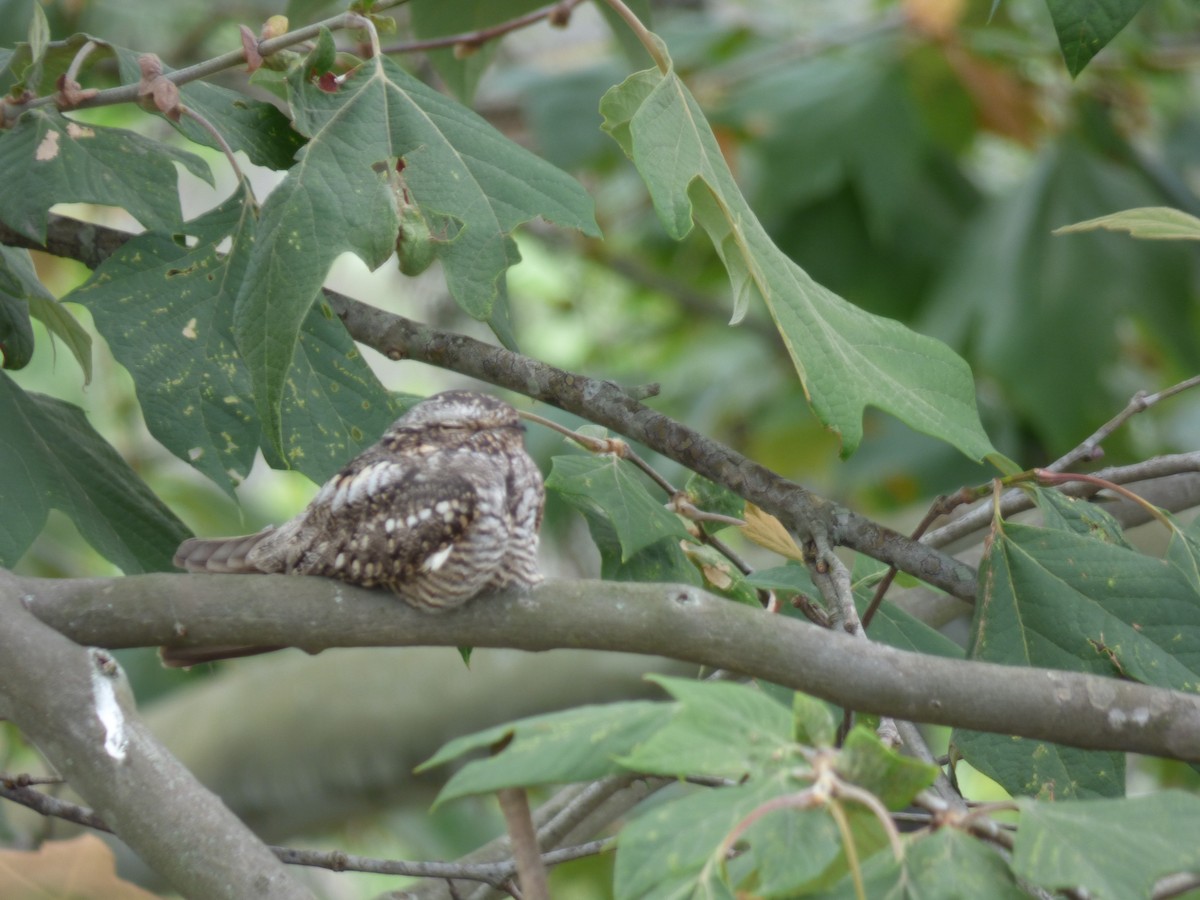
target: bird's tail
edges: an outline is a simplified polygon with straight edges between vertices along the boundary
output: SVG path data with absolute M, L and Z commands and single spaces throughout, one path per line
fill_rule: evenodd
M 249 553 L 275 529 L 272 525 L 255 534 L 237 537 L 209 539 L 191 538 L 184 541 L 176 551 L 173 561 L 174 565 L 189 572 L 217 574 L 237 574 L 260 573 L 263 569 L 248 562 Z

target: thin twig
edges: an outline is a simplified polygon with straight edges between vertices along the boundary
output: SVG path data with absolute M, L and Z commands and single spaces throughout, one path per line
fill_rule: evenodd
M 383 54 L 400 54 L 458 47 L 477 48 L 490 41 L 547 19 L 556 27 L 564 27 L 568 22 L 571 12 L 585 0 L 562 0 L 496 25 L 458 34 L 392 44 L 382 49 Z
M 352 871 L 386 875 L 471 880 L 499 886 L 512 877 L 516 869 L 512 861 L 506 860 L 494 863 L 459 863 L 419 862 L 373 858 L 335 851 L 320 851 L 271 846 L 272 853 L 284 863 L 329 869 L 333 871 Z M 0 796 L 48 817 L 61 819 L 111 834 L 113 830 L 91 809 L 53 797 L 30 787 L 10 785 L 0 780 Z M 613 848 L 613 839 L 606 839 L 554 850 L 541 856 L 542 865 L 550 866 L 608 851 Z
M 1100 447 L 1102 442 L 1131 418 L 1161 401 L 1194 387 L 1200 386 L 1200 374 L 1152 394 L 1142 391 L 1135 392 L 1126 407 L 1068 453 L 1044 468 L 1052 472 L 1064 472 L 1078 462 L 1096 459 L 1104 455 Z
M 354 13 L 344 13 L 258 43 L 258 54 L 264 57 L 317 37 L 323 29 L 334 30 L 363 27 L 364 17 Z M 246 63 L 246 50 L 239 48 L 208 60 L 163 75 L 178 87 L 223 71 Z M 70 107 L 80 109 L 134 102 L 139 98 L 139 82 L 99 91 Z M 22 103 L 0 103 L 0 112 L 6 121 L 12 121 L 27 110 L 55 103 L 55 95 L 31 99 Z M 372 7 L 375 13 L 400 4 L 403 0 L 380 0 Z M 53 42 L 52 45 L 66 46 L 61 42 Z
M 549 900 L 549 891 L 545 867 L 542 860 L 528 802 L 527 794 L 524 788 L 510 787 L 497 790 L 498 801 L 506 823 L 522 895 L 529 900 Z

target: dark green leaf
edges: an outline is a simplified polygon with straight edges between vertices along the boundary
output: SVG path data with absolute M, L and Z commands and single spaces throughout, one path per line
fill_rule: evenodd
M 29 310 L 28 295 L 33 286 L 28 283 L 26 269 L 33 271 L 27 251 L 0 246 L 0 367 L 15 370 L 25 367 L 32 357 L 34 349 L 34 338 Z
M 782 773 L 774 779 L 696 793 L 652 808 L 629 823 L 620 831 L 613 890 L 618 900 L 637 898 L 707 898 L 733 898 L 719 854 L 725 836 L 749 813 L 794 785 Z M 838 850 L 836 828 L 829 830 L 825 813 L 810 810 L 803 818 L 807 840 L 796 840 L 789 852 L 810 858 L 835 857 Z M 776 828 L 770 816 L 761 825 Z
M 747 577 L 747 582 L 760 588 L 793 593 L 801 593 L 814 596 L 819 593 L 811 580 L 805 567 L 798 565 L 785 565 L 756 571 Z
M 4 306 L 7 298 L 7 307 L 11 312 L 21 300 L 26 311 L 25 322 L 31 317 L 42 322 L 51 334 L 63 340 L 83 369 L 85 384 L 90 382 L 92 370 L 91 337 L 78 322 L 41 283 L 27 250 L 0 246 L 0 306 Z M 4 330 L 0 325 L 0 349 L 4 349 Z M 20 368 L 7 363 L 8 352 L 5 348 L 6 368 Z M 30 332 L 28 351 L 32 352 L 32 332 Z M 5 314 L 0 310 L 0 319 Z
M 150 233 L 133 238 L 101 265 L 69 299 L 87 305 L 115 355 L 131 372 L 149 429 L 162 444 L 229 492 L 248 472 L 262 435 L 248 373 L 234 346 L 232 330 L 233 295 L 242 276 L 256 227 L 252 211 L 236 193 L 229 201 L 185 227 L 201 241 L 190 249 L 163 235 Z M 320 483 L 376 438 L 395 417 L 397 411 L 342 326 L 318 304 L 304 318 L 283 398 L 282 415 L 286 435 L 286 464 Z M 229 254 L 218 253 L 216 246 L 227 236 L 233 239 Z
M 106 441 L 93 430 L 80 408 L 46 396 L 23 392 L 6 374 L 0 373 L 0 454 L 0 557 L 0 566 L 12 567 L 41 530 L 51 507 L 65 512 L 91 546 L 129 574 L 147 571 L 169 571 L 175 549 L 189 532 Z
M 661 685 L 678 701 L 673 712 L 658 731 L 619 761 L 630 770 L 682 777 L 692 773 L 736 778 L 761 776 L 765 771 L 796 764 L 797 757 L 792 740 L 792 717 L 787 709 L 752 686 L 728 682 L 704 682 L 661 676 L 647 676 L 651 680 Z
M 365 61 L 329 93 L 309 81 L 309 64 L 296 66 L 289 79 L 289 92 L 297 129 L 311 138 L 299 159 L 264 205 L 260 230 L 238 296 L 234 324 L 236 342 L 249 368 L 268 441 L 283 451 L 279 408 L 300 325 L 335 257 L 349 250 L 374 269 L 392 254 L 399 229 L 392 180 L 401 159 L 406 186 L 429 221 L 450 217 L 462 224 L 453 240 L 436 245 L 451 293 L 466 311 L 506 332 L 505 270 L 519 258 L 509 231 L 536 215 L 596 234 L 590 199 L 576 181 L 508 140 L 477 115 L 417 81 L 385 57 Z
M 13 297 L 0 290 L 0 367 L 15 370 L 20 369 L 27 365 L 32 357 L 34 346 L 34 340 L 28 304 L 23 298 Z
M 616 531 L 607 517 L 600 513 L 584 511 L 584 516 L 601 557 L 601 577 L 605 580 L 674 583 L 690 584 L 704 587 L 706 582 L 688 555 L 684 553 L 679 538 L 671 537 L 651 544 L 624 561 L 622 547 Z
M 1072 76 L 1077 76 L 1094 56 L 1116 36 L 1142 7 L 1146 0 L 1046 0 L 1066 65 Z
M 1071 531 L 1081 535 L 1093 537 L 1101 541 L 1128 548 L 1129 544 L 1119 523 L 1098 504 L 1070 497 L 1058 491 L 1032 487 L 1033 495 L 1043 515 L 1043 524 L 1046 528 Z
M 679 540 L 691 539 L 678 515 L 667 510 L 661 502 L 652 497 L 632 465 L 613 456 L 554 456 L 551 471 L 546 481 L 547 489 L 554 491 L 572 505 L 586 513 L 603 517 L 614 528 L 621 546 L 621 561 L 625 562 L 650 545 L 670 537 Z
M 1160 686 L 1195 692 L 1200 680 L 1200 594 L 1176 565 L 1077 533 L 1004 523 L 995 535 L 981 571 L 982 588 L 975 615 L 972 657 L 994 662 L 1041 666 L 1127 677 Z M 1119 754 L 1086 752 L 1040 742 L 956 733 L 955 741 L 969 761 L 1015 794 L 1035 794 L 1055 797 L 1120 795 L 1124 788 L 1124 757 Z
M 999 853 L 983 842 L 956 828 L 943 828 L 909 842 L 902 860 L 898 861 L 889 853 L 876 853 L 863 866 L 864 894 L 874 900 L 999 900 L 1021 900 L 1030 896 L 1020 889 L 1011 870 Z M 822 900 L 855 900 L 858 895 L 851 877 L 847 876 L 830 892 L 814 895 Z
M 1078 534 L 1005 522 L 994 538 L 981 572 L 982 592 L 976 611 L 972 656 L 989 661 L 1043 666 L 1133 678 L 1145 683 L 1187 691 L 1200 691 L 1200 594 L 1175 565 Z
M 932 784 L 938 773 L 937 767 L 903 755 L 885 746 L 873 731 L 863 726 L 857 726 L 848 735 L 837 764 L 838 771 L 849 781 L 862 787 L 878 797 L 888 809 L 895 811 L 906 807 L 919 792 Z
M 180 88 L 181 99 L 188 109 L 203 117 L 218 131 L 233 151 L 244 151 L 254 164 L 278 170 L 290 168 L 305 139 L 291 127 L 290 120 L 273 105 L 203 81 L 194 81 Z M 216 149 L 222 149 L 215 138 L 191 116 L 185 116 L 176 121 L 163 117 L 193 142 Z M 141 76 L 138 60 L 140 53 L 122 48 L 113 48 L 119 60 L 121 78 L 124 83 L 138 83 Z M 164 75 L 173 72 L 171 67 L 163 66 Z
M 996 782 L 1013 796 L 1030 796 L 1048 799 L 1118 797 L 1124 795 L 1126 770 L 1124 753 L 1090 751 L 1029 739 L 955 729 L 951 742 L 972 766 Z
M 20 184 L 22 189 L 0 191 L 0 219 L 25 236 L 41 244 L 45 241 L 48 211 L 57 202 L 88 202 L 122 207 L 149 229 L 169 231 L 181 223 L 175 163 L 180 163 L 194 175 L 212 183 L 210 168 L 200 158 L 129 131 L 77 123 L 43 107 L 25 112 L 11 129 L 0 133 L 0 169 L 11 184 Z
M 1200 830 L 1200 797 L 1171 789 L 1154 795 L 1118 800 L 1098 800 L 1053 803 L 1022 801 L 1020 819 L 1013 855 L 1013 870 L 1022 878 L 1048 889 L 1081 887 L 1098 900 L 1122 900 L 1126 898 L 1151 896 L 1154 883 L 1168 874 L 1200 871 L 1200 846 L 1194 838 Z
M 541 785 L 589 780 L 624 771 L 614 758 L 628 752 L 661 726 L 667 704 L 644 701 L 588 706 L 528 718 L 452 740 L 416 770 L 424 771 L 477 750 L 486 750 L 503 743 L 503 749 L 495 755 L 469 762 L 453 775 L 438 795 L 437 805 L 467 795 L 493 792 L 504 787 Z

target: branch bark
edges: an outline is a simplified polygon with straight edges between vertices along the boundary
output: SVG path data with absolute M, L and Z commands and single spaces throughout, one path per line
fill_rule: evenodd
M 79 643 L 108 647 L 256 644 L 296 646 L 315 651 L 338 646 L 501 646 L 537 652 L 560 647 L 614 650 L 669 657 L 759 677 L 858 710 L 896 718 L 1024 736 L 1082 748 L 1129 751 L 1200 762 L 1200 696 L 1091 675 L 942 658 L 901 651 L 730 602 L 687 585 L 552 580 L 527 594 L 497 594 L 444 615 L 430 616 L 399 603 L 389 595 L 316 578 L 152 574 L 115 579 L 18 580 L 23 602 L 39 619 Z
M 250 831 L 151 736 L 138 717 L 121 670 L 108 654 L 78 646 L 28 613 L 21 600 L 23 585 L 0 569 L 0 714 L 12 720 L 58 771 L 125 843 L 187 898 L 299 898 L 312 896 Z

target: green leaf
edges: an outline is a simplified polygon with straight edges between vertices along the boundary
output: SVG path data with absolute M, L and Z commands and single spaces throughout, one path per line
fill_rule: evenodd
M 694 472 L 689 477 L 684 486 L 684 490 L 693 504 L 702 511 L 737 518 L 744 516 L 745 500 L 730 490 Z M 710 524 L 709 527 L 714 531 L 727 526 Z
M 652 736 L 618 761 L 630 770 L 682 777 L 692 773 L 736 778 L 761 776 L 765 771 L 795 764 L 797 757 L 792 739 L 792 718 L 788 709 L 752 686 L 722 681 L 704 682 L 661 676 L 648 676 L 648 680 L 658 683 L 678 701 L 672 714 Z
M 867 314 L 815 282 L 774 245 L 741 194 L 700 107 L 676 73 L 650 70 L 635 74 L 606 94 L 601 105 L 605 128 L 633 160 L 646 183 L 662 223 L 672 238 L 681 239 L 692 229 L 693 217 L 705 229 L 728 270 L 734 289 L 734 321 L 740 320 L 752 299 L 762 299 L 774 319 L 814 409 L 821 421 L 841 436 L 844 456 L 854 452 L 862 437 L 862 414 L 869 404 L 893 414 L 912 427 L 951 443 L 974 460 L 994 452 L 978 419 L 971 373 L 965 362 L 942 343 L 912 332 L 899 323 Z
M 910 804 L 915 796 L 934 782 L 939 772 L 937 767 L 903 755 L 885 746 L 873 731 L 861 725 L 851 730 L 842 749 L 837 766 L 838 770 L 846 779 L 876 795 L 889 810 L 899 810 Z
M 1049 490 L 1034 486 L 1029 488 L 1043 515 L 1043 526 L 1050 529 L 1071 531 L 1084 536 L 1090 536 L 1100 541 L 1131 549 L 1119 522 L 1098 504 L 1070 497 L 1056 490 Z
M 34 340 L 28 304 L 23 298 L 13 297 L 0 290 L 0 367 L 13 370 L 20 369 L 27 365 L 32 357 L 34 346 Z
M 705 588 L 705 581 L 691 559 L 682 549 L 680 540 L 676 537 L 670 537 L 653 543 L 624 560 L 622 546 L 617 533 L 610 520 L 602 513 L 583 510 L 583 514 L 601 557 L 601 578 L 605 580 L 693 584 Z
M 1131 678 L 1159 686 L 1195 692 L 1200 682 L 1200 595 L 1178 566 L 1070 531 L 1057 531 L 1005 522 L 996 532 L 980 573 L 981 588 L 973 626 L 972 658 L 1010 664 L 1041 666 Z M 1014 794 L 1033 794 L 1060 798 L 1078 796 L 1118 796 L 1124 791 L 1124 755 L 1082 751 L 1041 742 L 955 732 L 954 740 L 968 760 Z
M 3 368 L 15 370 L 25 367 L 32 357 L 34 349 L 34 338 L 27 295 L 31 286 L 26 282 L 20 263 L 29 263 L 27 251 L 0 246 L 0 363 Z
M 52 335 L 62 339 L 83 369 L 85 385 L 90 382 L 92 373 L 91 336 L 39 280 L 28 251 L 21 249 L 0 246 L 0 319 L 6 309 L 19 315 L 23 313 L 26 326 L 30 317 L 40 320 Z M 5 368 L 20 368 L 8 363 L 8 350 L 5 346 L 3 325 L 0 323 L 0 348 L 5 354 Z M 28 351 L 32 354 L 32 333 L 30 329 Z
M 1160 240 L 1200 240 L 1200 219 L 1177 209 L 1162 207 L 1141 207 L 1091 219 L 1055 229 L 1052 233 L 1056 235 L 1077 233 L 1103 229 L 1111 231 L 1125 231 L 1137 238 Z
M 699 792 L 652 808 L 625 826 L 619 834 L 614 880 L 614 895 L 619 900 L 671 898 L 734 898 L 724 874 L 723 860 L 716 858 L 724 838 L 742 819 L 762 804 L 781 794 L 791 783 L 782 774 L 770 780 Z M 805 859 L 818 859 L 817 867 L 836 857 L 838 849 L 836 827 L 829 829 L 829 817 L 818 810 L 796 815 L 801 839 L 791 843 L 790 852 Z M 750 831 L 746 837 L 753 847 L 752 838 L 779 824 L 770 817 Z
M 909 841 L 903 859 L 898 861 L 889 853 L 877 853 L 863 867 L 864 894 L 876 900 L 959 900 L 970 897 L 974 900 L 1022 900 L 1030 895 L 1020 889 L 1011 870 L 1000 854 L 983 842 L 955 828 L 943 828 Z M 857 896 L 852 878 L 848 875 L 832 890 L 814 896 L 824 900 L 854 900 Z
M 401 160 L 406 187 L 430 222 L 450 218 L 461 224 L 453 240 L 436 245 L 449 288 L 458 303 L 475 318 L 492 323 L 501 336 L 508 335 L 505 270 L 519 259 L 510 231 L 536 215 L 596 235 L 591 200 L 575 180 L 511 142 L 475 114 L 412 78 L 384 56 L 362 63 L 329 93 L 309 81 L 309 64 L 297 65 L 288 80 L 296 128 L 311 139 L 264 206 L 259 231 L 238 296 L 234 324 L 236 343 L 248 364 L 268 441 L 283 452 L 279 408 L 299 328 L 335 257 L 351 251 L 374 269 L 393 253 L 399 225 L 391 178 Z
M 164 235 L 149 233 L 133 238 L 97 268 L 89 280 L 67 298 L 87 306 L 116 358 L 130 370 L 150 432 L 166 447 L 229 492 L 248 472 L 262 436 L 249 374 L 233 343 L 233 296 L 243 275 L 256 230 L 252 207 L 237 193 L 225 204 L 187 224 L 184 230 L 200 239 L 191 249 Z M 281 412 L 286 439 L 286 464 L 321 483 L 379 435 L 396 416 L 396 409 L 339 322 L 319 303 L 305 317 L 290 367 Z M 216 246 L 227 237 L 233 238 L 229 254 L 218 253 Z
M 1022 801 L 1020 820 L 1013 852 L 1013 869 L 1019 877 L 1049 889 L 1081 887 L 1098 900 L 1121 900 L 1125 898 L 1150 896 L 1155 882 L 1165 875 L 1200 870 L 1200 847 L 1194 838 L 1200 829 L 1200 797 L 1169 789 L 1152 795 L 1126 799 L 1051 803 Z
M 1073 533 L 1005 522 L 994 536 L 981 573 L 981 594 L 974 619 L 972 657 L 996 662 L 1042 666 L 1132 678 L 1148 684 L 1193 692 L 1200 690 L 1200 595 L 1179 569 L 1169 562 Z
M 1167 549 L 1166 558 L 1179 569 L 1182 575 L 1195 590 L 1200 591 L 1200 520 L 1195 520 L 1185 529 L 1176 528 L 1172 530 Z
M 469 762 L 454 774 L 439 793 L 435 806 L 466 795 L 495 792 L 499 788 L 585 781 L 624 771 L 614 758 L 630 751 L 662 725 L 665 704 L 646 701 L 629 702 L 588 706 L 526 718 L 452 740 L 415 771 L 422 772 L 477 750 L 488 750 L 498 745 L 504 746 L 496 755 Z
M 543 0 L 456 0 L 452 4 L 433 0 L 420 0 L 410 5 L 410 20 L 414 35 L 423 40 L 472 32 L 511 20 L 544 6 Z M 493 59 L 500 43 L 497 39 L 483 43 L 464 56 L 456 53 L 454 48 L 436 49 L 427 53 L 430 62 L 449 88 L 462 103 L 469 103 L 474 94 L 478 81 Z
M 832 746 L 836 738 L 838 724 L 835 720 L 827 703 L 796 691 L 793 695 L 793 740 L 797 743 L 819 748 Z
M 106 441 L 94 431 L 80 408 L 47 396 L 23 392 L 4 372 L 0 372 L 0 453 L 0 555 L 0 566 L 12 567 L 42 530 L 51 507 L 65 512 L 91 546 L 128 574 L 171 570 L 174 551 L 189 532 Z
M 11 129 L 0 133 L 0 169 L 11 184 L 21 184 L 21 190 L 0 191 L 0 218 L 24 236 L 41 244 L 45 242 L 48 211 L 57 202 L 88 202 L 122 207 L 149 229 L 170 231 L 181 221 L 175 161 L 197 176 L 213 184 L 211 170 L 200 158 L 129 131 L 95 125 L 83 125 L 42 107 L 25 112 Z
M 277 170 L 287 169 L 292 165 L 299 150 L 305 143 L 303 136 L 294 130 L 287 116 L 273 105 L 204 81 L 194 81 L 179 88 L 181 100 L 189 109 L 206 119 L 221 135 L 232 150 L 245 152 L 252 163 Z M 220 150 L 221 146 L 211 133 L 190 116 L 185 116 L 176 121 L 158 112 L 158 114 L 194 143 Z M 141 78 L 139 52 L 114 46 L 123 84 L 137 84 Z M 169 66 L 163 65 L 164 75 L 175 71 Z
M 667 510 L 661 502 L 652 497 L 630 464 L 613 456 L 554 456 L 550 473 L 546 480 L 546 487 L 583 512 L 601 516 L 614 527 L 621 547 L 621 561 L 626 562 L 640 551 L 665 538 L 690 539 L 687 530 L 677 515 Z
M 1077 76 L 1094 56 L 1116 36 L 1142 7 L 1145 0 L 1046 0 L 1066 65 L 1072 77 Z

